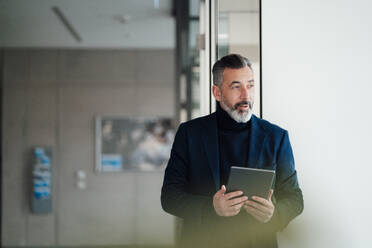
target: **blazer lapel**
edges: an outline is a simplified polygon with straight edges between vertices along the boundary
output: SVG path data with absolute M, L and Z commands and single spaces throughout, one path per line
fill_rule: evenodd
M 211 170 L 216 187 L 216 190 L 218 190 L 220 186 L 220 180 L 219 157 L 218 139 L 217 124 L 216 115 L 214 112 L 209 119 L 204 122 L 205 127 L 202 131 L 202 138 L 207 158 L 208 158 L 209 166 Z
M 258 122 L 258 118 L 254 115 L 252 115 L 251 131 L 249 141 L 248 162 L 248 166 L 252 168 L 257 168 L 258 163 L 261 156 L 263 145 L 265 141 L 266 137 L 266 135 L 264 131 Z
M 218 139 L 217 122 L 215 113 L 213 113 L 209 119 L 205 120 L 204 125 L 204 130 L 202 130 L 202 138 L 206 154 L 216 187 L 216 190 L 219 190 L 220 184 L 219 154 Z M 252 168 L 257 168 L 259 160 L 261 156 L 264 144 L 266 139 L 266 135 L 263 129 L 259 124 L 256 116 L 252 114 L 251 133 L 249 139 L 248 162 L 248 166 Z

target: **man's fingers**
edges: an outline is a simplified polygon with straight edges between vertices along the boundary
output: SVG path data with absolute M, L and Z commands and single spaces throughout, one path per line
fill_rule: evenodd
M 221 191 L 222 191 L 224 195 L 226 191 L 226 189 L 225 185 L 222 185 L 221 187 Z
M 255 217 L 256 219 L 263 220 L 266 218 L 266 215 L 258 210 L 248 205 L 244 205 L 244 207 L 248 213 Z
M 223 185 L 222 185 L 220 190 L 217 191 L 215 195 L 217 196 L 221 196 L 225 194 L 226 190 L 226 187 Z
M 230 199 L 241 195 L 244 193 L 241 191 L 236 191 L 232 192 L 225 194 L 226 199 Z
M 231 207 L 236 211 L 240 211 L 241 207 L 242 208 L 244 204 L 244 202 L 237 204 Z
M 248 205 L 244 205 L 244 208 L 251 214 L 253 214 L 260 217 L 264 218 L 266 215 L 266 214 L 257 209 L 253 207 Z
M 250 206 L 250 207 L 255 209 L 261 212 L 266 214 L 270 214 L 271 212 L 269 208 L 261 204 L 257 203 L 253 201 L 246 201 L 245 204 L 245 206 Z
M 240 211 L 244 204 L 244 202 L 242 202 L 242 203 L 234 205 L 234 206 L 229 207 L 229 210 L 227 216 L 234 216 L 238 214 L 239 214 Z
M 268 207 L 271 206 L 270 202 L 266 199 L 260 197 L 254 196 L 253 195 L 252 199 L 257 202 L 261 203 L 263 205 Z
M 229 200 L 228 201 L 229 206 L 233 206 L 237 204 L 243 203 L 248 200 L 248 197 L 246 196 L 241 196 L 243 197 L 236 198 Z

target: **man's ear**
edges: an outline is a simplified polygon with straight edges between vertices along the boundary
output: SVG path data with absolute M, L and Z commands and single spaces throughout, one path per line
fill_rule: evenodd
M 212 87 L 212 92 L 215 99 L 220 102 L 222 97 L 220 88 L 218 86 L 214 85 Z

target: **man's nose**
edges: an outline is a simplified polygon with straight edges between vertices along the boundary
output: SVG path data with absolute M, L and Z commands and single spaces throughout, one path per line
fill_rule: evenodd
M 242 87 L 241 90 L 240 98 L 245 99 L 247 99 L 249 95 L 249 91 L 246 87 Z

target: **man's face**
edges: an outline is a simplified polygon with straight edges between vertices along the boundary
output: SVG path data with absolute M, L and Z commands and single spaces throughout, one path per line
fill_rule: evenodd
M 244 67 L 239 69 L 225 68 L 223 75 L 223 83 L 220 87 L 213 85 L 213 94 L 217 101 L 219 101 L 221 108 L 225 110 L 235 121 L 240 122 L 247 122 L 251 117 L 254 100 L 254 82 L 253 71 L 248 67 Z

